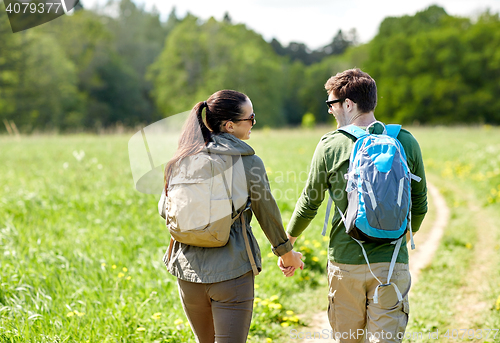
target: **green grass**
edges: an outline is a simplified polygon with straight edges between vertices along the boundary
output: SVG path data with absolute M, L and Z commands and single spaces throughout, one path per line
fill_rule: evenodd
M 19 140 L 0 136 L 0 156 L 3 164 L 0 173 L 0 342 L 195 342 L 180 305 L 175 279 L 166 270 L 162 258 L 169 241 L 168 232 L 157 214 L 157 196 L 135 192 L 129 164 L 127 145 L 130 135 L 95 136 L 91 135 L 23 137 Z M 452 328 L 500 328 L 500 267 L 497 250 L 487 251 L 492 261 L 482 276 L 489 279 L 487 290 L 466 299 L 476 299 L 488 304 L 467 327 L 454 327 L 461 316 L 459 303 L 467 294 L 467 277 L 474 270 L 479 240 L 478 218 L 488 215 L 493 248 L 500 243 L 498 226 L 500 195 L 500 132 L 499 128 L 412 128 L 421 145 L 429 177 L 443 192 L 452 211 L 452 219 L 433 263 L 422 274 L 413 291 L 411 317 L 407 332 Z M 307 324 L 310 314 L 326 309 L 326 244 L 320 235 L 325 214 L 323 205 L 317 217 L 295 246 L 306 255 L 306 269 L 292 278 L 284 278 L 276 266 L 277 260 L 256 221 L 251 224 L 261 246 L 264 270 L 256 279 L 256 302 L 249 342 L 288 342 L 289 330 Z M 263 130 L 253 132 L 249 142 L 266 164 L 272 189 L 287 224 L 307 177 L 308 166 L 319 138 L 332 128 L 319 128 L 315 130 Z M 85 156 L 79 161 L 74 157 L 73 151 L 85 151 Z M 470 208 L 471 202 L 480 208 L 473 214 Z
M 156 210 L 158 196 L 142 194 L 135 191 L 129 165 L 127 145 L 129 135 L 102 136 L 80 135 L 23 137 L 20 141 L 6 137 L 0 139 L 0 155 L 3 165 L 0 174 L 0 265 L 1 269 L 0 308 L 0 340 L 16 342 L 107 342 L 181 342 L 194 341 L 178 298 L 176 281 L 166 270 L 162 258 L 169 241 L 169 235 Z M 256 304 L 255 316 L 250 333 L 254 341 L 280 337 L 285 325 L 297 325 L 297 317 L 286 312 L 303 313 L 310 303 L 309 296 L 315 289 L 326 261 L 325 255 L 308 253 L 308 270 L 292 279 L 284 279 L 276 265 L 277 261 L 258 226 L 255 222 L 254 229 L 260 242 L 264 260 L 264 271 L 257 279 L 256 295 L 263 302 Z M 270 141 L 269 132 L 261 132 L 255 140 L 255 147 L 274 171 L 269 173 L 275 191 L 288 189 L 295 181 L 276 181 L 272 175 L 295 168 L 294 154 L 280 156 L 281 162 L 272 157 L 276 150 L 263 149 Z M 288 199 L 276 194 L 285 219 L 290 217 L 301 184 L 295 193 L 287 193 Z M 299 168 L 305 168 L 311 153 L 309 145 L 302 154 L 304 163 Z M 85 156 L 79 162 L 72 153 L 84 150 Z M 314 148 L 318 133 L 311 133 L 310 145 Z M 311 249 L 317 242 L 307 242 L 302 249 Z M 280 150 L 287 145 L 284 141 L 275 147 Z M 296 140 L 298 150 L 302 145 Z
M 478 330 L 493 329 L 500 329 L 500 261 L 499 257 L 500 237 L 500 211 L 499 200 L 496 189 L 500 190 L 500 129 L 486 126 L 470 128 L 428 128 L 411 130 L 419 140 L 425 159 L 426 169 L 430 179 L 444 195 L 451 212 L 451 217 L 436 255 L 431 265 L 424 269 L 418 283 L 414 286 L 411 301 L 411 319 L 406 332 L 413 333 L 421 332 L 426 333 L 440 331 L 440 340 L 426 340 L 443 342 L 453 340 L 444 336 L 448 331 L 450 338 L 455 329 L 454 341 L 470 341 L 492 342 L 500 340 L 500 334 L 493 340 L 493 331 L 487 340 L 485 335 L 481 338 Z M 413 342 L 422 341 L 417 339 L 409 339 Z M 460 330 L 471 329 L 468 333 Z

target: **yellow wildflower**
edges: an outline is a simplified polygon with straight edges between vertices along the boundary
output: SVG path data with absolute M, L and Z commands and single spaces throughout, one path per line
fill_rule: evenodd
M 127 272 L 129 270 L 125 267 L 122 268 L 123 272 Z
M 181 319 L 177 319 L 176 321 L 175 319 L 174 325 L 179 325 L 183 324 L 183 320 Z
M 290 310 L 288 310 L 287 309 L 286 314 L 290 316 L 294 314 L 294 312 Z
M 151 318 L 155 320 L 157 320 L 161 318 L 161 313 L 157 312 L 159 313 L 154 313 Z
M 262 301 L 262 299 L 258 297 L 257 296 L 254 300 L 255 303 L 258 303 Z
M 468 242 L 469 243 L 466 243 L 465 247 L 468 249 L 472 249 L 472 244 Z
M 82 312 L 79 312 L 75 310 L 74 312 L 77 316 L 81 317 L 86 314 Z
M 72 311 L 71 311 L 67 313 L 67 317 L 71 317 L 74 316 L 75 313 Z
M 254 287 L 256 289 L 258 289 L 260 287 L 259 284 L 255 284 Z
M 138 327 L 136 330 L 136 331 L 143 332 L 146 330 L 144 327 Z
M 273 340 L 270 338 L 266 338 L 266 343 L 271 343 Z
M 112 265 L 112 269 L 116 269 L 118 267 L 116 265 Z
M 121 278 L 125 276 L 125 274 L 121 272 L 118 274 L 119 279 L 120 278 Z
M 102 268 L 106 267 L 106 263 L 101 263 L 101 267 L 104 267 Z
M 280 298 L 276 295 L 272 295 L 274 296 L 271 296 L 269 300 L 272 301 L 278 300 Z
M 329 237 L 328 236 L 324 236 L 323 239 L 323 241 L 326 241 L 324 242 L 329 241 Z
M 281 326 L 286 328 L 287 327 L 290 325 L 288 322 L 283 322 L 282 321 Z
M 313 258 L 312 256 L 312 260 L 315 262 L 318 262 L 319 260 L 319 258 L 315 256 Z
M 282 308 L 282 305 L 278 303 L 271 303 L 267 306 L 272 309 L 276 309 L 278 310 Z
M 127 280 L 131 280 L 131 276 L 129 276 L 125 279 Z

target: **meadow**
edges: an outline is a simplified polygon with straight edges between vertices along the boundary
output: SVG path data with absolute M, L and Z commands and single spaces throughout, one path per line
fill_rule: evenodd
M 129 163 L 127 145 L 131 134 L 95 135 L 0 137 L 0 297 L 0 342 L 195 342 L 178 298 L 176 280 L 167 271 L 161 259 L 169 243 L 169 234 L 157 213 L 158 195 L 143 194 L 135 190 Z M 419 141 L 423 152 L 428 179 L 439 188 L 451 210 L 451 219 L 431 265 L 424 269 L 412 290 L 408 342 L 443 341 L 499 342 L 500 316 L 500 127 L 481 126 L 468 128 L 418 127 L 409 128 Z M 290 329 L 302 330 L 311 324 L 312 315 L 327 308 L 326 242 L 321 235 L 325 206 L 321 206 L 317 217 L 296 243 L 296 248 L 304 254 L 306 267 L 291 278 L 284 278 L 276 265 L 277 260 L 255 219 L 252 226 L 261 246 L 264 270 L 256 279 L 255 310 L 248 342 L 290 342 Z M 333 128 L 324 127 L 311 130 L 255 130 L 249 143 L 264 161 L 272 188 L 286 226 L 307 177 L 308 165 L 320 137 Z M 429 219 L 437 209 L 430 207 Z M 426 219 L 425 226 L 430 227 L 432 222 Z M 438 332 L 439 339 L 429 336 Z

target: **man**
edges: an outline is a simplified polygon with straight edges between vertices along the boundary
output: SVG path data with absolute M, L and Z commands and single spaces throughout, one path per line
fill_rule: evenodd
M 341 342 L 359 342 L 365 339 L 369 342 L 401 342 L 408 321 L 409 307 L 407 294 L 411 284 L 408 266 L 408 251 L 405 243 L 408 239 L 408 232 L 399 251 L 391 282 L 395 283 L 402 294 L 403 301 L 397 300 L 394 287 L 383 287 L 384 292 L 378 292 L 378 298 L 390 301 L 374 301 L 375 288 L 380 284 L 374 275 L 383 283 L 387 281 L 390 262 L 394 251 L 394 244 L 366 242 L 363 245 L 370 263 L 366 263 L 360 245 L 347 234 L 340 212 L 345 213 L 347 206 L 346 180 L 344 176 L 347 172 L 350 157 L 356 138 L 346 132 L 338 130 L 325 134 L 321 139 L 314 154 L 308 179 L 303 191 L 297 203 L 287 230 L 290 241 L 294 243 L 296 239 L 306 228 L 317 213 L 327 190 L 334 202 L 335 214 L 332 218 L 328 254 L 329 304 L 328 315 L 335 337 Z M 367 74 L 358 69 L 349 69 L 332 77 L 324 84 L 328 95 L 328 112 L 334 115 L 337 122 L 337 128 L 352 124 L 365 129 L 375 122 L 374 110 L 377 102 L 376 82 Z M 420 148 L 414 137 L 407 131 L 402 129 L 397 137 L 406 153 L 408 165 L 411 173 L 421 178 L 421 182 L 411 181 L 411 227 L 413 234 L 418 230 L 427 211 L 427 194 L 424 169 Z M 376 124 L 369 129 L 371 133 L 382 134 L 383 128 L 381 124 Z M 293 275 L 294 269 L 281 267 L 286 276 Z

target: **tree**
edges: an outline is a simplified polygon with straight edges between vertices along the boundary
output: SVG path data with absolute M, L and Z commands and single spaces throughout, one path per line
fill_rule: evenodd
M 16 105 L 15 99 L 16 95 L 16 90 L 19 84 L 19 76 L 17 72 L 20 68 L 19 61 L 21 54 L 21 35 L 13 35 L 7 16 L 2 14 L 0 17 L 0 78 L 0 119 L 5 120 L 12 120 L 15 113 Z M 0 7 L 0 13 L 5 10 L 3 3 Z M 5 130 L 2 123 L 1 127 L 2 127 L 1 131 Z
M 352 45 L 352 43 L 348 40 L 346 35 L 343 34 L 342 30 L 339 30 L 332 40 L 332 42 L 321 49 L 326 55 L 340 55 L 345 52 L 345 51 L 348 47 Z
M 231 25 L 223 22 L 219 22 L 212 18 L 203 23 L 189 14 L 171 33 L 167 39 L 164 50 L 149 71 L 149 77 L 154 83 L 154 96 L 157 105 L 166 116 L 188 110 L 197 102 L 204 100 L 215 91 L 222 89 L 233 89 L 246 93 L 252 100 L 260 125 L 279 125 L 285 122 L 282 106 L 283 97 L 282 90 L 283 71 L 281 60 L 261 36 L 241 25 Z
M 0 60 L 0 118 L 14 121 L 21 131 L 30 132 L 35 128 L 48 129 L 58 128 L 68 124 L 67 114 L 78 111 L 79 102 L 77 86 L 77 76 L 75 67 L 57 41 L 53 36 L 45 34 L 38 28 L 12 34 L 5 16 L 0 16 L 0 45 L 2 49 Z
M 493 95 L 499 91 L 498 82 L 500 75 L 495 63 L 500 62 L 496 47 L 500 44 L 500 22 L 497 15 L 485 14 L 474 25 L 469 19 L 449 16 L 441 7 L 431 6 L 427 10 L 417 13 L 414 17 L 388 18 L 382 23 L 378 34 L 370 43 L 370 57 L 367 63 L 367 71 L 377 80 L 379 97 L 377 115 L 383 120 L 395 120 L 400 122 L 437 123 L 445 124 L 455 122 L 498 122 L 499 117 L 500 101 Z
M 75 125 L 72 121 L 80 108 L 77 85 L 77 75 L 75 66 L 66 55 L 53 36 L 40 34 L 35 30 L 28 30 L 25 34 L 25 52 L 23 69 L 19 70 L 20 82 L 17 94 L 17 115 L 22 125 L 28 132 L 35 128 L 42 129 L 57 129 Z
M 226 12 L 224 13 L 223 22 L 227 24 L 232 24 L 232 20 L 228 12 Z
M 308 48 L 305 44 L 291 41 L 287 47 L 283 47 L 279 41 L 274 37 L 270 43 L 270 44 L 276 53 L 281 56 L 288 56 L 292 62 L 300 61 L 307 66 L 318 63 L 328 56 L 336 55 L 340 55 L 344 53 L 348 47 L 357 45 L 357 32 L 353 27 L 346 35 L 340 29 L 333 39 L 331 43 L 321 48 L 314 51 Z

